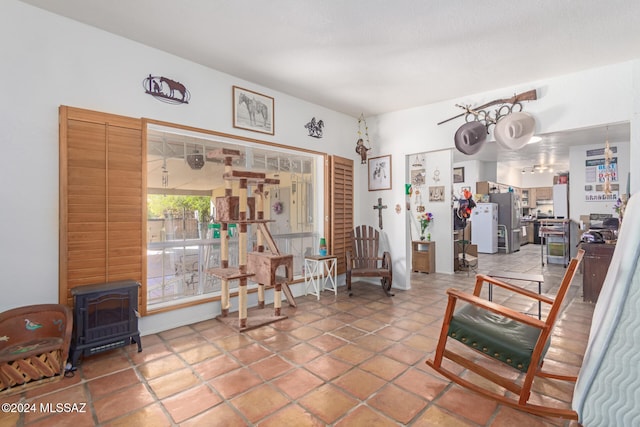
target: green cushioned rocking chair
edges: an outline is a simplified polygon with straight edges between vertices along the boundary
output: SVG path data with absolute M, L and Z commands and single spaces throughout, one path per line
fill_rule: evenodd
M 425 362 L 439 373 L 457 384 L 504 404 L 533 414 L 571 419 L 577 419 L 576 413 L 569 409 L 534 404 L 529 401 L 533 382 L 536 377 L 542 377 L 575 382 L 577 377 L 542 371 L 543 360 L 550 344 L 551 334 L 563 302 L 584 252 L 579 250 L 577 256 L 570 261 L 555 299 L 485 275 L 478 275 L 473 295 L 453 289 L 447 290 L 448 302 L 439 339 L 433 359 Z M 541 320 L 493 302 L 480 298 L 483 283 L 495 285 L 516 293 L 550 305 L 546 319 Z M 445 358 L 485 378 L 498 386 L 501 392 L 497 392 L 495 386 L 486 388 L 463 377 L 464 369 L 451 369 L 442 365 Z M 450 349 L 454 345 L 453 339 L 471 348 L 475 352 L 456 352 Z M 493 369 L 487 358 L 512 368 L 504 375 L 505 369 Z M 519 372 L 524 373 L 524 380 L 513 381 Z M 455 307 L 460 300 L 460 307 Z

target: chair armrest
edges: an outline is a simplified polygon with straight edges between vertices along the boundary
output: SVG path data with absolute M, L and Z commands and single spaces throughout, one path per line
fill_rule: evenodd
M 458 299 L 481 308 L 504 316 L 542 330 L 546 327 L 546 323 L 538 319 L 493 302 L 484 299 L 471 294 L 466 293 L 453 288 L 451 288 L 446 291 L 450 299 L 456 300 Z
M 478 274 L 476 277 L 476 284 L 474 290 L 474 295 L 479 296 L 483 283 L 489 283 L 511 291 L 548 304 L 553 304 L 554 299 L 528 290 L 522 287 L 509 283 L 505 282 L 493 277 L 482 274 Z

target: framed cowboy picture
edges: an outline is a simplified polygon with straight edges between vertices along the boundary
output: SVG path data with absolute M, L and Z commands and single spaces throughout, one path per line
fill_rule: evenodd
M 258 132 L 274 135 L 274 98 L 246 89 L 237 86 L 233 86 L 233 127 Z

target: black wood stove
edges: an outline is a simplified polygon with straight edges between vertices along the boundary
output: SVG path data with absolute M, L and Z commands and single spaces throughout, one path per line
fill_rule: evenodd
M 88 356 L 134 343 L 138 345 L 138 352 L 142 351 L 140 335 L 138 328 L 138 292 L 140 285 L 137 281 L 128 280 L 77 287 L 71 290 L 74 300 L 74 325 L 70 351 L 71 367 L 74 370 L 80 356 Z

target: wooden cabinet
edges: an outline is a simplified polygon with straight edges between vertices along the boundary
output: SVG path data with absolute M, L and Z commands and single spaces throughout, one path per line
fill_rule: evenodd
M 480 194 L 503 193 L 509 191 L 510 186 L 503 184 L 493 182 L 489 181 L 480 181 L 476 183 L 476 193 Z
M 534 244 L 535 236 L 535 227 L 534 222 L 528 222 L 526 223 L 527 231 L 527 235 L 528 243 Z
M 476 193 L 479 194 L 490 194 L 490 183 L 487 181 L 479 181 L 481 182 L 476 182 Z
M 412 241 L 412 270 L 416 272 L 435 273 L 435 256 L 436 246 L 434 241 Z
M 524 192 L 532 189 L 524 189 L 517 187 L 511 185 L 498 183 L 489 181 L 477 181 L 476 184 L 476 193 L 483 195 L 497 193 L 505 193 L 511 191 L 515 193 L 519 196 L 521 200 L 526 197 Z M 532 206 L 530 201 L 528 206 Z
M 615 244 L 606 244 L 584 243 L 580 245 L 585 251 L 583 262 L 583 300 L 587 302 L 596 302 L 604 282 L 615 248 Z
M 537 201 L 536 203 L 537 193 L 536 188 L 530 188 L 528 189 L 528 193 L 529 201 L 528 199 L 529 207 L 533 208 L 536 207 Z
M 539 187 L 537 188 L 536 189 L 536 197 L 535 197 L 537 201 L 552 201 L 553 199 L 553 188 L 551 187 Z

